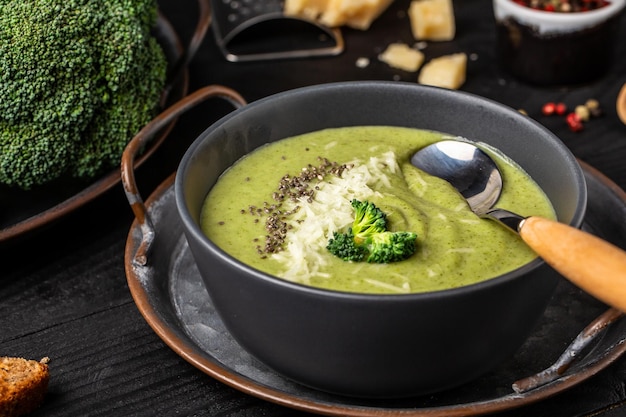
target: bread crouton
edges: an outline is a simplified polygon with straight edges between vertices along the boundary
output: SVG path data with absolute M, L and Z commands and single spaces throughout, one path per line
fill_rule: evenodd
M 10 357 L 0 357 L 0 417 L 15 417 L 24 415 L 34 410 L 41 405 L 47 391 L 49 379 L 48 358 L 45 358 L 39 361 Z

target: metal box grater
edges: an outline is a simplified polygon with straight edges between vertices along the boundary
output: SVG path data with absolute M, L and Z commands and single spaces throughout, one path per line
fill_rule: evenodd
M 212 10 L 213 30 L 218 46 L 228 61 L 235 62 L 318 56 L 331 56 L 340 54 L 345 47 L 340 29 L 327 27 L 312 21 L 292 17 L 283 15 L 283 0 L 211 0 Z

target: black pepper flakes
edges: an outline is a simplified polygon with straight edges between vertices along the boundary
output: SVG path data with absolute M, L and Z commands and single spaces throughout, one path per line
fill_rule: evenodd
M 303 200 L 309 203 L 313 202 L 315 195 L 315 191 L 319 189 L 318 184 L 328 175 L 333 175 L 339 177 L 347 170 L 353 168 L 352 164 L 339 164 L 335 162 L 330 162 L 327 158 L 318 157 L 318 165 L 314 166 L 310 164 L 302 168 L 300 173 L 294 177 L 286 173 L 280 180 L 276 190 L 272 194 L 272 199 L 275 203 L 264 202 L 262 208 L 250 205 L 247 212 L 252 215 L 257 216 L 267 215 L 265 222 L 266 237 L 264 246 L 256 245 L 256 249 L 262 258 L 266 258 L 268 254 L 277 253 L 283 250 L 283 245 L 289 230 L 294 226 L 287 224 L 288 218 L 299 211 L 301 206 L 297 205 L 291 210 L 282 212 L 282 204 L 286 201 L 296 202 Z M 259 219 L 255 219 L 255 223 L 259 223 Z M 241 213 L 246 213 L 245 209 Z

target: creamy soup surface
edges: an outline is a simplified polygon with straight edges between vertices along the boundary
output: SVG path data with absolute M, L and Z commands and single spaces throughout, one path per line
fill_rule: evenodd
M 333 290 L 364 293 L 415 293 L 453 288 L 486 280 L 522 266 L 537 257 L 517 235 L 493 221 L 479 218 L 470 210 L 465 201 L 447 182 L 424 173 L 410 164 L 409 157 L 421 147 L 451 136 L 438 132 L 385 126 L 365 126 L 322 130 L 282 140 L 263 146 L 241 159 L 222 175 L 208 195 L 202 210 L 201 227 L 208 237 L 230 255 L 255 268 L 291 281 Z M 352 225 L 353 213 L 350 201 L 355 198 L 362 201 L 371 201 L 387 214 L 388 228 L 392 231 L 410 231 L 417 234 L 416 253 L 406 260 L 387 264 L 343 261 L 327 251 L 326 246 L 334 231 L 344 231 Z M 545 194 L 524 171 L 494 150 L 483 146 L 496 160 L 503 174 L 504 188 L 497 206 L 526 216 L 537 215 L 554 219 L 554 211 Z M 283 176 L 297 177 L 307 167 L 320 167 L 320 157 L 347 167 L 338 176 L 332 172 L 309 181 L 309 193 L 296 201 L 285 199 L 279 209 L 275 198 Z M 265 251 L 267 213 L 280 210 L 287 226 L 284 241 L 270 252 Z

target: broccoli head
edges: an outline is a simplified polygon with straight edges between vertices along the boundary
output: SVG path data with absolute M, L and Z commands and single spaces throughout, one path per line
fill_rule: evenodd
M 334 232 L 326 247 L 332 254 L 346 261 L 353 261 L 358 262 L 364 260 L 370 263 L 390 263 L 400 261 L 408 258 L 415 252 L 417 235 L 412 232 L 392 232 L 387 230 L 386 214 L 372 203 L 367 201 L 362 202 L 355 199 L 351 203 L 355 213 L 355 218 L 351 227 L 345 233 Z
M 351 232 L 351 229 L 346 233 L 333 232 L 333 237 L 328 241 L 327 249 L 336 256 L 346 261 L 351 261 L 358 262 L 363 260 L 367 254 L 365 246 L 360 246 L 355 243 L 354 237 Z
M 157 114 L 165 83 L 167 63 L 164 53 L 150 32 L 157 19 L 157 0 L 44 0 L 38 1 L 0 0 L 0 183 L 28 189 L 64 176 L 91 179 L 118 164 L 123 150 L 130 139 Z
M 360 244 L 365 242 L 374 234 L 386 231 L 386 214 L 372 203 L 367 201 L 362 202 L 353 198 L 351 204 L 355 212 L 355 216 L 352 227 L 352 234 L 356 242 Z
M 417 236 L 414 232 L 393 232 L 388 231 L 374 234 L 369 242 L 368 249 L 369 254 L 366 260 L 370 263 L 390 263 L 403 260 L 409 257 L 415 252 L 416 248 L 415 244 Z

